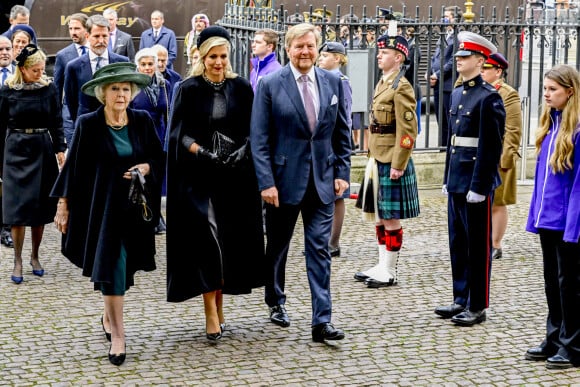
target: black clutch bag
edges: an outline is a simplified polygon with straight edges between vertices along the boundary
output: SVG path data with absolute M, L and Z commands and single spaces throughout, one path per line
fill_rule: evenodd
M 229 156 L 233 152 L 236 150 L 236 146 L 233 140 L 227 136 L 217 131 L 215 131 L 212 137 L 213 147 L 213 152 L 217 155 L 219 159 L 223 160 Z

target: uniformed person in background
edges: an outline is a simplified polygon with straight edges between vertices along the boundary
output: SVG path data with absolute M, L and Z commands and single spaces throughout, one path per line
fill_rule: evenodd
M 316 26 L 324 37 L 324 41 L 336 41 L 336 34 L 335 27 L 329 24 L 332 20 L 333 12 L 322 8 L 317 8 L 312 11 L 312 14 L 308 11 L 303 12 L 305 22 L 309 22 L 316 25 Z
M 503 100 L 506 116 L 504 137 L 499 169 L 501 184 L 495 191 L 492 209 L 492 259 L 498 259 L 502 257 L 502 240 L 506 230 L 508 221 L 508 212 L 507 205 L 511 205 L 516 203 L 517 186 L 516 181 L 516 162 L 520 157 L 519 150 L 522 131 L 522 115 L 520 98 L 518 92 L 505 82 L 506 72 L 509 65 L 507 60 L 500 52 L 490 55 L 484 64 L 481 73 L 483 80 L 492 85 L 499 93 Z
M 341 42 L 326 41 L 319 50 L 318 67 L 335 73 L 339 75 L 342 81 L 344 93 L 344 100 L 347 116 L 347 123 L 350 129 L 352 129 L 352 120 L 351 116 L 352 106 L 352 88 L 348 77 L 339 70 L 349 62 L 346 54 L 346 50 Z M 329 246 L 329 252 L 331 257 L 337 257 L 341 255 L 340 242 L 340 238 L 346 210 L 344 198 L 350 198 L 350 190 L 348 187 L 343 194 L 336 198 L 335 202 L 333 222 Z
M 496 89 L 481 78 L 481 70 L 490 54 L 497 52 L 497 48 L 488 40 L 472 32 L 463 31 L 458 34 L 459 47 L 455 55 L 457 69 L 463 79 L 463 84 L 453 90 L 451 98 L 449 121 L 449 132 L 444 177 L 443 192 L 448 195 L 448 216 L 449 242 L 453 284 L 453 304 L 437 307 L 434 312 L 444 318 L 450 318 L 455 323 L 462 326 L 469 326 L 483 322 L 486 318 L 486 309 L 489 305 L 489 292 L 491 268 L 491 208 L 493 200 L 493 191 L 501 184 L 498 169 L 502 148 L 502 142 L 505 125 L 505 112 L 502 99 Z
M 379 261 L 373 268 L 354 274 L 354 278 L 359 281 L 364 281 L 368 287 L 377 288 L 397 284 L 397 263 L 403 240 L 403 232 L 400 220 L 418 216 L 420 211 L 416 178 L 412 155 L 418 129 L 415 94 L 412 86 L 404 76 L 404 64 L 409 54 L 407 40 L 401 36 L 396 36 L 396 25 L 395 33 L 381 36 L 377 42 L 377 51 L 378 66 L 382 71 L 382 77 L 375 89 L 370 114 L 369 160 L 365 173 L 365 180 L 358 204 L 363 210 L 363 218 L 375 222 L 379 253 Z

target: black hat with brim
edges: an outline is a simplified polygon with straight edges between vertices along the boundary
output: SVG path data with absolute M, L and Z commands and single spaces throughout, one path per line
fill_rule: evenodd
M 135 84 L 140 88 L 146 87 L 151 81 L 151 77 L 148 75 L 136 72 L 136 65 L 129 62 L 117 62 L 104 66 L 95 72 L 92 79 L 84 84 L 81 88 L 82 92 L 90 96 L 95 96 L 95 86 L 104 85 L 114 83 L 127 82 Z

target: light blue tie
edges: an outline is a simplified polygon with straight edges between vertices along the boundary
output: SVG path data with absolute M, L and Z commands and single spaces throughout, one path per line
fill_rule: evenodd
M 95 71 L 99 70 L 101 67 L 101 61 L 103 58 L 99 56 L 96 59 Z
M 2 76 L 0 86 L 4 85 L 5 82 L 7 78 L 8 74 L 8 70 L 5 66 L 1 71 L 2 71 Z

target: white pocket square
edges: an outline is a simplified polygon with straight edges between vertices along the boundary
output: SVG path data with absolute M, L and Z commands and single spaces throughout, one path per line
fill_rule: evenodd
M 333 95 L 331 101 L 331 105 L 334 105 L 338 103 L 338 99 L 336 95 Z

